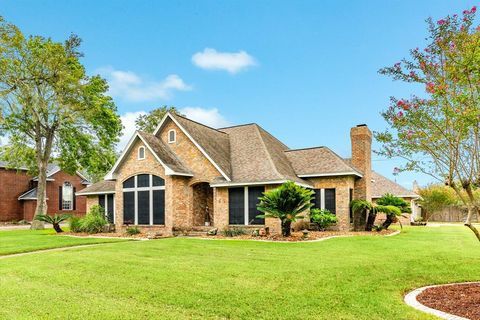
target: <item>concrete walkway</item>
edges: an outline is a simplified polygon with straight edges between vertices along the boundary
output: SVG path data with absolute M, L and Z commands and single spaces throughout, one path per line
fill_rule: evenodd
M 0 225 L 0 231 L 4 231 L 23 230 L 29 230 L 31 226 L 32 225 L 27 224 L 25 225 Z M 49 229 L 53 228 L 53 225 L 45 223 L 45 229 Z M 60 224 L 61 227 L 65 227 L 69 225 L 67 224 Z

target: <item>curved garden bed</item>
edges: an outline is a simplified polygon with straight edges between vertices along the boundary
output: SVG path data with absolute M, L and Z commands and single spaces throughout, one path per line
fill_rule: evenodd
M 411 306 L 427 313 L 433 314 L 444 319 L 452 319 L 459 320 L 463 319 L 480 320 L 480 282 L 470 282 L 468 283 L 448 284 L 423 287 L 415 290 L 405 296 L 405 302 Z

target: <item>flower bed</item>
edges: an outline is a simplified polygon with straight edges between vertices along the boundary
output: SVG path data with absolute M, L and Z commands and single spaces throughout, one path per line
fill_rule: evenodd
M 352 236 L 383 236 L 392 234 L 396 232 L 396 230 L 383 230 L 378 232 L 376 231 L 369 232 L 365 231 L 361 232 L 345 231 L 309 231 L 308 237 L 304 237 L 303 232 L 292 232 L 291 237 L 284 237 L 279 234 L 273 234 L 262 236 L 254 236 L 250 234 L 240 235 L 232 237 L 225 236 L 220 233 L 216 235 L 212 236 L 208 236 L 208 238 L 219 239 L 234 239 L 274 241 L 284 241 L 291 242 L 306 241 L 310 241 L 319 240 L 325 238 L 343 236 L 341 237 Z

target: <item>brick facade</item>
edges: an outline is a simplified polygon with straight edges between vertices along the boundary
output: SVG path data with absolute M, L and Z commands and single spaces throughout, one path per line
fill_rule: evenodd
M 354 199 L 363 199 L 369 201 L 372 199 L 371 184 L 372 175 L 371 162 L 371 152 L 372 134 L 368 127 L 363 125 L 352 128 L 350 133 L 351 139 L 352 158 L 351 159 L 352 164 L 362 172 L 363 176 L 362 178 L 356 180 L 354 191 Z
M 33 181 L 31 176 L 25 171 L 7 170 L 0 167 L 0 193 L 1 197 L 0 206 L 0 221 L 14 221 L 23 220 L 31 221 L 35 213 L 36 205 L 36 200 L 18 200 L 19 196 L 35 187 L 38 183 Z M 84 197 L 76 197 L 76 210 L 59 210 L 59 188 L 65 181 L 69 181 L 75 189 L 75 191 L 80 191 L 86 186 L 82 184 L 83 179 L 76 175 L 69 175 L 62 171 L 60 171 L 49 177 L 54 179 L 54 181 L 47 181 L 47 210 L 48 214 L 52 215 L 56 213 L 66 213 L 78 215 L 83 215 L 86 211 L 86 205 Z

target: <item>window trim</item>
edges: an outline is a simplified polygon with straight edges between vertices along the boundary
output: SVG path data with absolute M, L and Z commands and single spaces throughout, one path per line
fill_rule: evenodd
M 142 160 L 146 159 L 146 155 L 145 148 L 144 146 L 140 146 L 137 150 L 137 158 L 138 160 Z M 141 157 L 141 153 L 140 155 L 141 149 L 143 152 L 143 157 Z
M 168 132 L 168 134 L 167 139 L 168 143 L 175 143 L 176 141 L 176 130 L 174 129 L 170 129 Z M 171 139 L 171 133 L 173 133 L 173 139 Z
M 125 192 L 134 192 L 134 225 L 138 225 L 138 192 L 145 191 L 149 191 L 149 221 L 148 225 L 153 226 L 157 226 L 161 224 L 153 224 L 153 191 L 158 190 L 165 190 L 165 185 L 161 186 L 153 186 L 153 174 L 149 174 L 149 187 L 137 187 L 138 183 L 137 180 L 138 175 L 143 174 L 141 173 L 134 176 L 134 188 L 122 188 L 122 197 Z M 125 181 L 131 178 L 129 177 L 123 181 Z M 122 213 L 124 216 L 123 208 Z M 163 179 L 163 177 L 157 176 Z
M 64 181 L 64 182 L 62 185 L 62 209 L 60 210 L 65 211 L 73 211 L 73 204 L 75 195 L 74 194 L 74 188 L 72 183 L 68 181 Z M 71 200 L 64 200 L 65 194 L 65 188 L 67 184 L 71 189 Z M 68 208 L 67 209 L 65 205 L 67 201 L 69 204 Z

